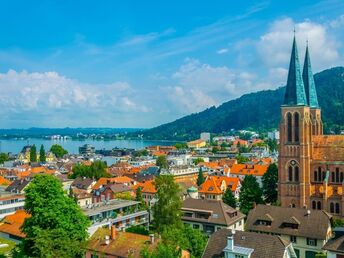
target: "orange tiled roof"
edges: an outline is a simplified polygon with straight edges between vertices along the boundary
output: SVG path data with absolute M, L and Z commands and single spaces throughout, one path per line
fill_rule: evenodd
M 0 178 L 0 185 L 7 185 L 11 184 L 11 182 L 3 177 L 1 175 Z
M 222 190 L 219 188 L 217 183 L 214 177 L 208 177 L 206 181 L 200 186 L 199 193 L 210 194 L 222 194 Z
M 221 167 L 217 161 L 212 161 L 214 162 L 201 162 L 197 165 L 199 166 L 203 166 L 207 168 L 214 169 L 221 169 L 222 165 Z
M 226 187 L 231 186 L 231 191 L 234 192 L 237 188 L 240 182 L 240 179 L 238 178 L 234 178 L 223 176 L 216 176 L 216 181 L 219 187 L 220 187 L 220 186 L 223 180 L 224 182 L 225 180 Z
M 233 145 L 238 145 L 240 143 L 241 146 L 245 146 L 248 145 L 248 142 L 244 140 L 238 139 L 237 139 L 233 141 Z
M 141 184 L 142 189 L 142 193 L 156 193 L 157 191 L 155 187 L 153 182 L 155 181 L 151 180 L 148 180 L 150 181 L 147 181 Z
M 120 177 L 106 178 L 100 178 L 92 187 L 92 189 L 97 189 L 101 187 L 103 185 L 105 185 L 109 183 L 127 183 L 129 184 L 134 182 L 134 180 L 126 176 L 118 176 Z
M 313 136 L 312 140 L 313 144 L 312 157 L 314 160 L 329 161 L 340 161 L 344 160 L 344 135 L 320 135 L 316 136 Z
M 234 164 L 231 169 L 230 172 L 232 174 L 245 175 L 249 175 L 260 176 L 264 175 L 267 170 L 268 166 L 269 165 L 258 165 L 240 164 Z
M 28 218 L 32 216 L 30 215 L 23 210 L 17 210 L 14 214 L 10 215 L 8 215 L 3 219 L 3 223 L 0 226 L 0 232 L 1 232 L 13 235 L 24 239 L 25 235 L 20 229 L 24 222 L 26 218 Z

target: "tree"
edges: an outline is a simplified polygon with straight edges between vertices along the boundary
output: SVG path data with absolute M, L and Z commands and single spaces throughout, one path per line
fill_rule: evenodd
M 187 144 L 183 142 L 184 143 L 176 143 L 175 146 L 178 150 L 182 149 L 186 149 L 187 148 Z
M 30 162 L 37 162 L 37 152 L 35 144 L 34 146 L 33 144 L 30 148 Z
M 174 179 L 172 175 L 160 175 L 155 178 L 154 183 L 155 187 L 157 191 L 156 195 L 157 201 L 153 207 L 154 226 L 159 233 L 163 232 L 166 227 L 171 226 L 179 227 L 182 225 L 181 220 L 181 212 L 182 202 L 180 196 L 181 189 L 178 184 L 174 182 Z
M 199 163 L 204 162 L 204 159 L 199 157 L 193 160 L 194 165 L 198 165 Z
M 4 164 L 4 162 L 9 160 L 9 157 L 7 153 L 0 153 L 0 164 Z
M 236 208 L 236 200 L 232 192 L 231 187 L 227 187 L 227 188 L 224 195 L 223 194 L 222 200 L 224 203 L 234 208 Z
M 166 156 L 167 155 L 160 155 L 162 156 L 158 156 L 156 160 L 156 165 L 160 167 L 162 169 L 168 169 L 169 165 L 168 167 L 168 162 Z
M 40 174 L 35 176 L 31 183 L 25 190 L 26 196 L 24 208 L 31 217 L 26 219 L 22 227 L 22 232 L 26 234 L 26 238 L 23 239 L 20 250 L 23 256 L 28 257 L 83 257 L 85 242 L 88 236 L 87 229 L 90 223 L 88 219 L 82 212 L 76 203 L 72 199 L 65 195 L 60 181 L 51 175 Z
M 256 178 L 252 175 L 247 175 L 243 180 L 240 192 L 239 199 L 240 209 L 243 213 L 247 215 L 250 210 L 252 209 L 254 204 L 259 204 L 263 203 L 262 195 L 262 191 L 258 183 Z
M 239 164 L 243 164 L 249 161 L 249 158 L 246 157 L 241 155 L 237 155 L 236 157 L 238 165 Z
M 61 145 L 55 144 L 51 146 L 50 150 L 57 158 L 61 158 L 66 154 L 68 154 L 68 151 L 64 149 Z
M 199 171 L 197 181 L 197 185 L 199 186 L 203 184 L 205 180 L 202 170 L 202 168 L 199 168 Z
M 141 187 L 138 187 L 136 191 L 136 195 L 135 200 L 139 202 L 140 202 L 140 208 L 145 209 L 147 209 L 147 205 L 142 196 L 142 191 Z
M 45 145 L 41 144 L 40 151 L 40 158 L 39 156 L 40 162 L 44 163 L 45 161 L 46 163 L 46 156 L 44 146 Z
M 277 190 L 278 178 L 278 169 L 277 164 L 274 163 L 270 164 L 266 172 L 263 176 L 262 178 L 263 192 L 265 200 L 265 202 L 270 203 L 275 203 L 277 200 L 278 194 Z
M 151 251 L 147 245 L 142 249 L 140 253 L 140 257 L 145 258 L 176 258 L 181 257 L 181 250 L 180 248 L 176 248 L 174 245 L 163 243 L 165 242 L 160 242 L 155 250 Z
M 145 226 L 141 225 L 133 225 L 135 226 L 128 227 L 125 231 L 127 232 L 139 234 L 144 235 L 149 235 L 149 231 Z
M 90 166 L 86 165 L 78 164 L 73 167 L 72 171 L 73 171 L 72 175 L 70 175 L 70 178 L 74 179 L 78 177 L 81 177 L 94 178 L 97 180 L 102 177 L 110 177 L 110 175 L 106 170 L 107 167 L 105 162 L 99 160 L 95 160 Z
M 276 139 L 268 139 L 267 138 L 266 143 L 268 146 L 270 151 L 273 152 L 277 150 L 278 148 L 278 144 Z

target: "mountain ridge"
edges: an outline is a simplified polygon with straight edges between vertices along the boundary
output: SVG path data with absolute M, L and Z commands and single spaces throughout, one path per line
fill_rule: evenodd
M 144 139 L 177 140 L 190 140 L 198 137 L 201 132 L 221 133 L 232 129 L 251 129 L 259 131 L 264 131 L 277 128 L 280 116 L 280 107 L 283 101 L 285 90 L 285 86 L 272 90 L 266 90 L 245 94 L 236 99 L 225 102 L 217 107 L 213 106 L 208 108 L 203 111 L 185 116 L 176 120 L 147 130 L 143 130 L 139 132 Z M 344 67 L 334 67 L 315 74 L 314 78 L 317 90 L 319 103 L 322 110 L 322 118 L 324 123 L 325 131 L 333 131 L 337 133 L 344 128 Z

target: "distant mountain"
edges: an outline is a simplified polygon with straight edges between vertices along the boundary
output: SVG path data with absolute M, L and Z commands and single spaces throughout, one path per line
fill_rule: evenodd
M 265 90 L 254 93 L 246 94 L 237 99 L 226 102 L 218 107 L 211 107 L 201 112 L 189 115 L 170 123 L 164 124 L 154 128 L 146 130 L 140 132 L 144 139 L 158 139 L 165 140 L 169 139 L 178 140 L 187 140 L 199 137 L 200 132 L 209 132 L 218 133 L 235 129 L 251 129 L 260 131 L 264 131 L 277 128 L 280 118 L 280 107 L 284 99 L 285 86 L 274 90 Z M 315 75 L 315 80 L 319 103 L 322 109 L 322 117 L 326 131 L 334 131 L 338 133 L 340 129 L 344 129 L 344 67 L 337 67 L 331 69 L 325 70 Z

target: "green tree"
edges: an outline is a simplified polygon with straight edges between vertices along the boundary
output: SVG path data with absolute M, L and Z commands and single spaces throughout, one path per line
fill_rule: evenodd
M 73 172 L 70 178 L 74 179 L 78 177 L 81 177 L 94 178 L 97 180 L 102 177 L 108 177 L 112 176 L 106 171 L 107 166 L 105 162 L 99 160 L 95 160 L 90 166 L 86 165 L 78 164 L 74 166 L 72 170 Z
M 154 183 L 155 187 L 157 191 L 156 195 L 157 201 L 153 207 L 154 226 L 159 233 L 163 232 L 166 227 L 171 226 L 179 227 L 182 225 L 181 220 L 181 212 L 182 202 L 180 196 L 181 189 L 179 185 L 174 182 L 174 177 L 171 175 L 160 175 L 155 178 Z
M 195 159 L 194 158 L 193 162 L 196 166 L 197 165 L 202 162 L 204 162 L 204 159 L 199 157 Z
M 224 203 L 234 208 L 236 208 L 236 202 L 237 202 L 232 192 L 231 187 L 227 187 L 227 188 L 224 195 L 223 194 L 222 200 Z
M 61 145 L 55 144 L 51 146 L 50 150 L 57 158 L 61 158 L 66 154 L 68 154 L 68 151 L 64 149 Z
M 176 143 L 175 146 L 178 150 L 182 149 L 186 149 L 187 148 L 187 144 L 183 142 L 184 143 Z
M 155 250 L 151 251 L 147 245 L 142 249 L 140 253 L 140 257 L 145 258 L 177 258 L 181 257 L 181 250 L 180 248 L 176 248 L 174 245 L 163 243 L 165 242 L 160 242 Z
M 263 175 L 262 180 L 263 189 L 263 193 L 265 200 L 265 202 L 270 203 L 276 203 L 277 201 L 278 194 L 277 190 L 278 178 L 278 169 L 277 164 L 273 163 L 271 164 L 270 164 L 265 174 Z
M 169 165 L 168 167 L 168 163 L 166 155 L 160 155 L 162 156 L 158 156 L 156 160 L 156 165 L 160 167 L 162 169 L 168 169 Z
M 133 225 L 135 226 L 128 227 L 125 231 L 127 232 L 139 234 L 144 235 L 149 235 L 149 231 L 145 226 L 141 225 Z
M 140 202 L 140 208 L 145 209 L 147 209 L 147 205 L 142 196 L 142 191 L 141 187 L 138 187 L 136 190 L 136 195 L 135 200 L 139 202 Z
M 9 160 L 9 157 L 7 153 L 0 153 L 0 164 L 4 164 L 4 162 Z
M 30 162 L 37 162 L 37 152 L 35 144 L 34 146 L 33 144 L 30 148 Z
M 41 144 L 40 151 L 40 158 L 39 156 L 40 162 L 44 163 L 45 161 L 46 163 L 46 156 L 44 146 L 45 145 Z
M 246 175 L 243 181 L 240 192 L 239 199 L 240 209 L 244 214 L 248 214 L 248 212 L 252 209 L 254 204 L 259 204 L 263 203 L 262 195 L 262 191 L 258 183 L 256 178 L 252 175 Z
M 22 232 L 26 234 L 26 238 L 23 239 L 21 246 L 21 253 L 26 257 L 83 257 L 85 242 L 88 236 L 87 229 L 90 222 L 77 205 L 72 199 L 65 195 L 60 181 L 51 175 L 36 175 L 31 183 L 25 190 L 26 196 L 24 208 L 32 217 L 26 219 L 22 227 Z
M 268 139 L 265 141 L 268 146 L 270 151 L 273 152 L 277 150 L 278 148 L 278 144 L 276 139 Z
M 197 181 L 197 185 L 199 186 L 203 184 L 205 180 L 202 170 L 202 168 L 199 168 L 199 171 Z
M 243 164 L 249 161 L 249 158 L 246 157 L 241 155 L 237 155 L 236 157 L 238 165 L 239 164 Z

